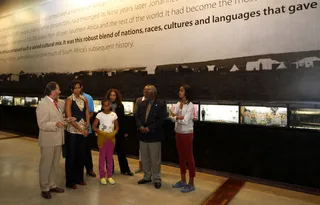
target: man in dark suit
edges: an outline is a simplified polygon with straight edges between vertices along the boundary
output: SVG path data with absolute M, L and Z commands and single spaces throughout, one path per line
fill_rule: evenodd
M 136 116 L 138 112 L 139 114 L 139 109 L 141 102 L 145 101 L 147 98 L 148 91 L 149 85 L 146 85 L 143 90 L 143 97 L 141 97 L 137 98 L 135 103 L 133 112 L 134 116 Z M 135 170 L 135 173 L 139 173 L 142 172 L 142 169 L 141 154 L 139 149 L 139 166 L 137 170 Z
M 167 114 L 166 107 L 164 103 L 157 99 L 157 89 L 151 84 L 148 88 L 147 100 L 141 102 L 139 106 L 138 112 L 135 116 L 136 124 L 138 131 L 137 135 L 140 142 L 140 147 L 142 166 L 144 173 L 144 178 L 139 181 L 138 180 L 138 184 L 144 184 L 153 181 L 155 188 L 159 189 L 161 186 L 161 179 L 160 175 L 161 169 L 161 141 L 164 140 L 164 132 L 163 125 Z

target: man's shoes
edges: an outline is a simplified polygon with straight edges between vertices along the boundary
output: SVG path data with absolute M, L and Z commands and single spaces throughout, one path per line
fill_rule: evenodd
M 120 174 L 125 175 L 133 176 L 135 174 L 133 172 L 129 171 L 125 172 L 123 172 Z
M 41 192 L 42 197 L 46 199 L 51 199 L 52 198 L 50 192 L 48 191 L 45 191 Z
M 92 170 L 88 172 L 87 171 L 87 175 L 91 176 L 92 177 L 96 177 L 96 175 Z
M 160 189 L 161 187 L 161 182 L 155 182 L 154 186 L 156 189 Z
M 142 179 L 138 181 L 138 184 L 144 184 L 152 182 L 150 181 L 152 180 L 148 180 Z
M 65 190 L 61 188 L 57 187 L 50 189 L 50 192 L 61 193 L 63 193 Z

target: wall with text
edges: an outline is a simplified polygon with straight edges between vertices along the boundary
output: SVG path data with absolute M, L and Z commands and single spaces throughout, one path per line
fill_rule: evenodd
M 196 89 L 198 99 L 247 100 L 298 100 L 307 101 L 320 99 L 319 81 L 320 73 L 320 25 L 316 23 L 320 20 L 319 2 L 312 0 L 291 1 L 259 0 L 201 0 L 197 1 L 169 0 L 138 0 L 133 2 L 128 0 L 95 0 L 90 2 L 71 0 L 64 1 L 46 1 L 0 17 L 0 87 L 3 92 L 14 93 L 28 93 L 39 94 L 46 83 L 50 80 L 58 81 L 65 93 L 69 93 L 68 85 L 74 77 L 82 79 L 88 92 L 96 96 L 103 96 L 107 89 L 113 87 L 119 88 L 126 98 L 133 98 L 141 95 L 141 90 L 145 83 L 157 84 L 163 98 L 176 98 L 178 85 L 186 82 Z

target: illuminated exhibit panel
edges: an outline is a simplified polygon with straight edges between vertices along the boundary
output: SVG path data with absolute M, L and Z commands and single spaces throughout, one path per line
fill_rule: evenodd
M 283 107 L 274 107 L 254 106 L 241 106 L 241 123 L 244 124 L 260 125 L 269 126 L 286 127 L 287 125 L 287 108 Z
M 23 97 L 14 97 L 14 106 L 24 106 L 25 104 L 25 98 Z
M 37 107 L 37 106 L 39 102 L 39 98 L 37 97 L 25 97 L 25 106 L 36 107 Z
M 98 113 L 99 112 L 101 111 L 102 106 L 101 105 L 101 101 L 99 100 L 93 100 L 94 104 L 94 112 Z
M 7 105 L 11 106 L 15 103 L 14 102 L 13 96 L 3 96 L 2 99 L 2 103 L 3 105 Z
M 306 108 L 290 108 L 290 126 L 291 128 L 310 129 L 320 130 L 320 109 Z
M 122 102 L 124 107 L 124 111 L 126 115 L 133 115 L 134 103 L 131 101 L 124 101 Z
M 235 105 L 219 105 L 201 104 L 200 109 L 200 110 L 201 121 L 210 121 L 214 122 L 231 123 L 239 123 L 239 106 Z

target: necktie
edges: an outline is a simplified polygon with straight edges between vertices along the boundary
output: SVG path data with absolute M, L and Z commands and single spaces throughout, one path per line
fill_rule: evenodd
M 58 105 L 56 101 L 53 101 L 55 106 L 58 110 L 59 112 L 59 108 Z
M 149 113 L 151 109 L 151 105 L 148 101 L 147 105 L 148 103 L 146 111 L 145 122 L 147 121 Z

